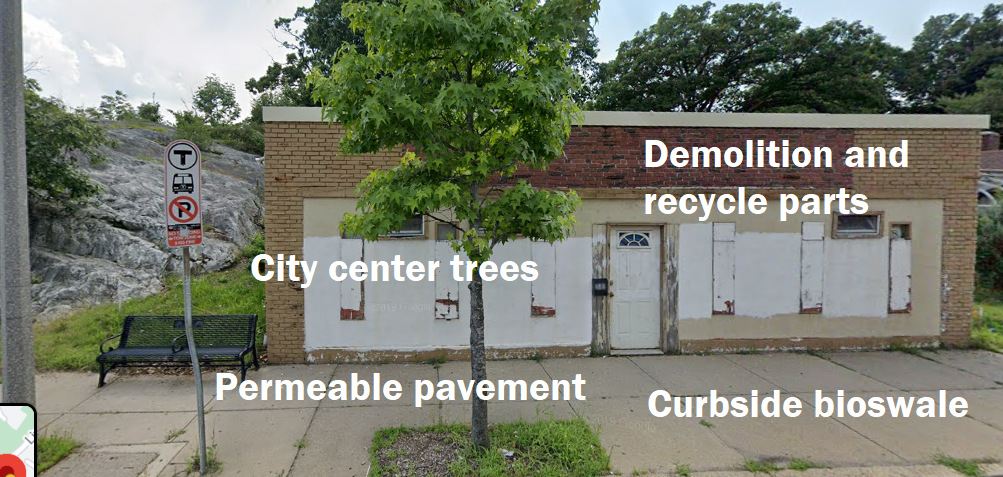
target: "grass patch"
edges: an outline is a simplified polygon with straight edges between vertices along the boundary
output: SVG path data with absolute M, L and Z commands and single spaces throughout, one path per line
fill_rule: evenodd
M 165 279 L 165 290 L 159 294 L 140 299 L 130 300 L 123 303 L 121 316 L 116 303 L 93 307 L 64 318 L 35 326 L 36 366 L 39 371 L 64 371 L 97 370 L 96 358 L 101 341 L 121 332 L 124 315 L 182 315 L 184 310 L 182 281 L 176 275 Z M 193 314 L 258 314 L 258 338 L 259 352 L 265 329 L 264 284 L 254 279 L 247 267 L 241 265 L 226 271 L 195 276 L 192 280 Z
M 144 129 L 163 133 L 167 133 L 169 132 L 168 128 L 153 122 L 143 121 L 119 121 L 108 123 L 107 126 L 112 129 Z
M 957 458 L 939 454 L 934 456 L 934 459 L 937 464 L 950 468 L 964 475 L 971 477 L 980 477 L 985 475 L 980 466 L 981 463 L 992 463 L 996 461 L 992 459 L 977 460 Z
M 689 464 L 681 464 L 676 466 L 675 472 L 678 476 L 683 477 L 689 477 L 692 472 L 691 468 Z
M 743 466 L 745 470 L 754 473 L 763 473 L 772 475 L 782 469 L 773 462 L 760 460 L 746 460 Z
M 701 419 L 699 423 L 700 425 L 709 429 L 713 429 L 714 427 L 714 425 L 708 421 Z
M 541 417 L 534 423 L 523 421 L 493 425 L 489 430 L 492 448 L 479 453 L 470 446 L 470 427 L 459 424 L 440 425 L 418 428 L 388 428 L 377 431 L 370 449 L 372 466 L 370 476 L 394 476 L 413 467 L 425 455 L 431 451 L 442 463 L 442 471 L 433 475 L 503 477 L 509 476 L 568 477 L 608 475 L 610 471 L 610 460 L 593 429 L 582 419 L 557 421 L 549 417 Z
M 425 364 L 435 366 L 439 366 L 445 363 L 446 359 L 445 355 L 439 355 L 425 360 Z
M 182 435 L 186 432 L 183 428 L 179 428 L 171 431 L 167 434 L 165 441 L 169 442 Z
M 973 320 L 972 333 L 972 340 L 973 346 L 991 351 L 1003 353 L 1003 292 L 991 292 L 979 289 L 976 293 L 976 306 Z
M 811 469 L 823 469 L 828 467 L 811 461 L 807 459 L 793 458 L 788 465 L 788 469 L 799 471 L 803 471 Z
M 52 435 L 41 437 L 38 441 L 38 452 L 37 473 L 42 473 L 55 465 L 74 451 L 80 444 L 70 436 L 66 435 Z
M 210 475 L 216 473 L 221 470 L 222 464 L 216 457 L 216 444 L 206 448 L 206 475 Z M 193 455 L 187 460 L 186 471 L 187 474 L 198 473 L 200 470 L 200 459 L 198 450 L 197 448 Z
M 294 445 L 295 448 L 300 449 L 307 447 L 308 443 L 307 439 L 303 438 L 296 442 Z

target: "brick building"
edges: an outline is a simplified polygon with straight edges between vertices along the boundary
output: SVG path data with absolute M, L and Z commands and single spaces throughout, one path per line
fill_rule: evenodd
M 973 294 L 977 180 L 979 175 L 980 131 L 988 126 L 987 116 L 937 116 L 587 112 L 582 126 L 573 130 L 562 157 L 546 171 L 525 171 L 516 175 L 539 187 L 575 190 L 583 198 L 573 236 L 553 246 L 518 239 L 496 249 L 493 261 L 537 262 L 538 280 L 485 283 L 487 346 L 492 357 L 573 356 L 604 353 L 730 351 L 752 349 L 811 349 L 874 348 L 892 345 L 965 345 L 969 338 Z M 370 170 L 394 166 L 401 151 L 351 157 L 338 152 L 343 128 L 322 121 L 317 108 L 266 108 L 266 250 L 320 263 L 313 284 L 305 289 L 292 282 L 266 283 L 269 357 L 274 362 L 407 361 L 435 356 L 464 358 L 469 335 L 467 289 L 447 272 L 438 274 L 434 282 L 337 282 L 326 275 L 332 261 L 405 259 L 447 263 L 455 253 L 442 238 L 452 231 L 451 224 L 417 219 L 392 236 L 372 243 L 341 236 L 337 226 L 343 214 L 354 210 L 354 187 Z M 645 140 L 676 146 L 745 147 L 746 141 L 788 141 L 791 148 L 827 146 L 835 153 L 832 168 L 645 167 Z M 734 193 L 738 187 L 766 196 L 768 212 L 759 216 L 713 213 L 702 222 L 699 215 L 645 213 L 645 194 Z M 843 189 L 867 196 L 868 212 L 857 215 L 795 213 L 779 221 L 780 194 L 826 194 Z M 908 140 L 908 168 L 848 168 L 842 155 L 850 147 L 899 147 Z M 593 296 L 593 279 L 608 280 L 609 294 Z

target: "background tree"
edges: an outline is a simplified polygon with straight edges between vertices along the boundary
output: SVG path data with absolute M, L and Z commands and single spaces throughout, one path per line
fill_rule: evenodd
M 204 84 L 197 89 L 193 97 L 193 110 L 200 115 L 209 125 L 231 124 L 239 118 L 240 112 L 240 107 L 236 99 L 234 84 L 222 82 L 217 75 L 213 74 L 206 78 Z
M 554 242 L 568 236 L 574 223 L 573 212 L 581 201 L 576 194 L 536 189 L 524 180 L 507 187 L 491 187 L 521 167 L 544 168 L 561 154 L 577 110 L 570 95 L 581 82 L 569 59 L 570 44 L 581 31 L 581 24 L 595 20 L 599 0 L 402 0 L 391 3 L 347 3 L 344 12 L 352 27 L 365 32 L 368 55 L 351 45 L 343 48 L 329 76 L 318 70 L 312 77 L 316 99 L 322 103 L 325 119 L 343 122 L 348 132 L 340 145 L 346 153 L 367 153 L 408 145 L 413 148 L 395 168 L 372 172 L 359 186 L 358 214 L 346 214 L 341 225 L 343 232 L 374 240 L 395 230 L 416 214 L 459 224 L 451 245 L 479 264 L 491 258 L 493 248 L 520 235 L 530 239 Z M 470 284 L 470 347 L 472 380 L 485 380 L 483 282 L 477 271 Z M 475 447 L 488 447 L 487 404 L 474 395 L 472 403 L 472 436 Z
M 678 7 L 672 15 L 663 13 L 655 24 L 620 46 L 617 57 L 601 67 L 596 107 L 600 109 L 652 111 L 736 111 L 745 112 L 790 111 L 837 113 L 844 112 L 883 112 L 889 105 L 886 74 L 881 73 L 881 66 L 893 52 L 880 35 L 859 24 L 834 20 L 818 28 L 800 29 L 800 21 L 777 3 L 765 4 L 729 4 L 715 11 L 713 2 L 700 5 Z
M 991 127 L 999 132 L 1003 132 L 1003 64 L 991 68 L 986 76 L 978 81 L 974 92 L 970 95 L 941 99 L 940 103 L 950 114 L 991 114 Z
M 342 7 L 347 0 L 315 0 L 313 6 L 299 7 L 291 18 L 282 17 L 275 20 L 275 28 L 283 35 L 292 39 L 281 42 L 283 46 L 292 51 L 286 56 L 285 63 L 273 62 L 262 77 L 249 79 L 245 84 L 248 91 L 258 94 L 270 93 L 264 105 L 291 105 L 312 106 L 316 105 L 312 97 L 312 89 L 306 80 L 311 71 L 318 70 L 325 75 L 330 73 L 332 61 L 342 46 L 346 44 L 355 46 L 359 52 L 364 54 L 366 50 L 363 31 L 351 29 L 348 19 L 342 16 Z M 598 51 L 598 41 L 589 22 L 582 22 L 571 41 L 571 63 L 583 78 L 583 87 L 575 92 L 575 99 L 582 103 L 592 99 L 599 66 L 595 61 Z M 366 3 L 383 3 L 383 0 L 366 0 Z M 303 22 L 303 30 L 296 29 L 294 25 Z
M 137 118 L 136 111 L 128 100 L 128 95 L 120 90 L 116 90 L 114 95 L 102 95 L 100 104 L 97 109 L 97 116 L 101 119 L 116 121 L 132 120 Z
M 977 82 L 986 75 L 992 67 L 1003 64 L 1003 3 L 987 5 L 980 16 L 972 14 L 948 14 L 931 17 L 924 25 L 922 31 L 914 39 L 911 49 L 903 54 L 899 62 L 895 78 L 895 84 L 902 98 L 898 111 L 917 113 L 944 113 L 944 105 L 940 102 L 941 98 L 967 95 L 975 92 Z
M 299 7 L 291 18 L 282 17 L 275 20 L 274 27 L 283 34 L 293 38 L 282 42 L 283 46 L 292 51 L 286 57 L 285 63 L 273 62 L 261 78 L 247 80 L 245 86 L 251 92 L 257 94 L 270 93 L 274 101 L 276 95 L 280 95 L 287 101 L 296 105 L 311 106 L 315 104 L 312 95 L 312 91 L 306 80 L 311 71 L 317 69 L 323 74 L 329 74 L 333 58 L 345 43 L 354 45 L 360 53 L 365 53 L 365 43 L 361 32 L 354 32 L 350 27 L 348 20 L 342 16 L 342 7 L 346 0 L 316 0 L 312 6 Z M 305 25 L 302 30 L 295 29 L 293 24 L 301 22 Z
M 80 115 L 70 112 L 58 99 L 41 97 L 39 84 L 35 80 L 27 79 L 25 87 L 25 115 L 28 185 L 32 200 L 42 200 L 65 206 L 77 204 L 98 193 L 100 188 L 77 168 L 75 156 L 85 154 L 94 162 L 103 158 L 100 148 L 110 143 L 102 127 L 89 121 Z
M 139 119 L 151 122 L 158 123 L 158 124 L 163 122 L 163 117 L 160 111 L 160 103 L 155 100 L 155 94 L 153 98 L 150 102 L 145 102 L 140 104 L 137 109 L 137 115 Z

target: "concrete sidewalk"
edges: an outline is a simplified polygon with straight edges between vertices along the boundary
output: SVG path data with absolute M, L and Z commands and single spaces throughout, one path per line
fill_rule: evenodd
M 597 427 L 616 470 L 624 475 L 669 475 L 685 464 L 697 475 L 723 477 L 752 475 L 742 469 L 746 460 L 785 462 L 799 457 L 831 468 L 788 474 L 803 476 L 954 476 L 956 472 L 932 464 L 935 453 L 965 459 L 1003 459 L 1003 355 L 977 351 L 939 351 L 915 355 L 891 352 L 698 356 L 667 356 L 499 361 L 488 363 L 490 379 L 570 379 L 582 373 L 586 402 L 491 402 L 491 422 L 535 418 L 542 411 L 560 418 L 582 416 Z M 205 382 L 207 436 L 223 465 L 222 476 L 365 476 L 368 469 L 368 449 L 375 429 L 391 426 L 469 421 L 469 403 L 428 402 L 421 408 L 413 407 L 413 380 L 468 379 L 470 366 L 464 361 L 433 366 L 428 364 L 269 366 L 249 373 L 249 379 L 348 379 L 353 372 L 365 377 L 379 371 L 384 381 L 395 378 L 405 386 L 400 401 L 335 402 L 331 401 L 269 401 L 215 400 L 215 377 L 208 373 Z M 195 454 L 194 396 L 190 377 L 115 376 L 105 388 L 96 389 L 96 375 L 83 373 L 42 374 L 38 379 L 39 421 L 42 435 L 68 433 L 85 446 L 44 475 L 51 477 L 86 475 L 167 477 L 184 474 L 186 460 Z M 660 388 L 676 395 L 706 395 L 711 388 L 724 395 L 747 395 L 754 388 L 762 395 L 775 389 L 800 398 L 805 404 L 803 415 L 795 418 L 655 418 L 648 412 L 647 397 Z M 814 418 L 814 390 L 821 390 L 831 397 L 841 388 L 849 396 L 934 396 L 940 388 L 969 400 L 969 416 L 962 418 Z M 1003 475 L 1003 466 L 988 465 L 989 475 Z

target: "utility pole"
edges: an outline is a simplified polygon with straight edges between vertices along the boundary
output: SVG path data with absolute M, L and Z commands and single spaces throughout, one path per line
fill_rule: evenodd
M 21 0 L 0 0 L 0 307 L 0 324 L 3 340 L 3 386 L 2 401 L 8 403 L 35 403 L 35 362 L 31 307 L 25 121 L 23 86 L 22 8 Z

